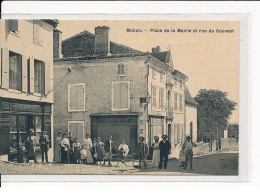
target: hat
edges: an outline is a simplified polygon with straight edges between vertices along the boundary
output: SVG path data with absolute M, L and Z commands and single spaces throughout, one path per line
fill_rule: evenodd
M 162 134 L 162 138 L 167 138 L 168 136 L 164 134 L 163 136 Z
M 101 137 L 97 137 L 97 139 L 101 139 Z
M 143 139 L 144 140 L 145 139 L 144 136 L 140 135 L 139 138 L 139 140 Z
M 57 134 L 62 134 L 59 130 Z
M 159 136 L 154 136 L 155 141 L 156 140 L 159 140 Z
M 187 139 L 191 139 L 191 135 L 190 137 L 188 134 Z
M 34 130 L 32 129 L 30 129 L 30 132 L 34 133 Z

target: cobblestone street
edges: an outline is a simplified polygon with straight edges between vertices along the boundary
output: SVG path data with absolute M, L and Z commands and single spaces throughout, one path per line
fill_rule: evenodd
M 186 170 L 178 166 L 180 165 L 178 160 L 174 159 L 169 160 L 167 169 L 160 170 L 157 168 L 153 168 L 149 165 L 152 161 L 148 161 L 148 169 L 138 169 L 133 167 L 131 168 L 127 168 L 122 164 L 117 167 L 111 167 L 96 165 L 72 164 L 61 165 L 53 164 L 45 164 L 23 163 L 25 164 L 12 163 L 0 162 L 0 173 L 4 175 L 7 174 L 72 174 L 83 174 L 87 175 L 96 174 L 128 174 L 159 175 L 224 175 L 238 175 L 238 152 L 221 152 L 219 153 L 215 153 L 193 159 L 193 166 L 194 170 L 190 170 L 188 165 Z M 139 164 L 136 161 L 134 165 Z

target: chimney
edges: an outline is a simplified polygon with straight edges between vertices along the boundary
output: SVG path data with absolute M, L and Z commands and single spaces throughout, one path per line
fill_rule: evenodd
M 56 29 L 54 29 L 53 32 L 53 58 L 63 58 L 62 53 L 62 32 Z
M 152 48 L 152 53 L 156 53 L 161 51 L 160 46 L 159 46 Z
M 95 28 L 95 35 L 94 50 L 94 54 L 102 54 L 106 55 L 110 54 L 110 45 L 109 32 L 110 28 L 106 26 L 99 26 Z

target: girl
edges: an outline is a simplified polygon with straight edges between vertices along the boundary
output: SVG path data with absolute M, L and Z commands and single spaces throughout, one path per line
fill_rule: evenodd
M 74 160 L 77 164 L 80 163 L 81 156 L 80 155 L 80 151 L 81 145 L 79 141 L 78 143 L 78 138 L 75 138 L 75 140 L 73 144 L 73 154 Z
M 100 161 L 100 166 L 102 162 L 103 161 L 104 151 L 104 144 L 101 140 L 101 137 L 98 137 L 97 140 L 97 161 Z
M 97 162 L 97 140 L 95 137 L 93 140 L 91 154 L 92 152 L 93 161 L 94 166 Z
M 81 162 L 82 164 L 86 164 L 87 163 L 86 158 L 87 160 L 87 152 L 86 147 L 87 146 L 83 145 L 81 151 L 80 152 Z

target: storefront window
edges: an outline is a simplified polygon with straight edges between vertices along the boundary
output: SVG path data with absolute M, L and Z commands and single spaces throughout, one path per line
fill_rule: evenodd
M 16 115 L 11 115 L 10 118 L 10 152 L 16 151 L 17 149 L 17 126 L 16 119 Z
M 19 123 L 18 127 L 19 131 L 19 135 L 20 135 L 19 137 L 21 141 L 20 142 L 20 148 L 24 150 L 25 150 L 25 145 L 27 137 L 26 130 L 26 119 L 25 115 L 19 115 L 19 119 L 18 117 Z
M 40 116 L 36 116 L 33 118 L 34 122 L 35 129 L 37 140 L 39 141 L 40 139 L 40 137 L 42 133 L 42 117 Z M 41 146 L 40 145 L 39 142 L 38 142 L 36 146 L 37 148 Z

